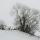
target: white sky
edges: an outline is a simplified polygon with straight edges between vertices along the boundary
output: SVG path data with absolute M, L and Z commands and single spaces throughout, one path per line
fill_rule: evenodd
M 40 0 L 0 0 L 0 20 L 4 20 L 6 24 L 12 24 L 13 20 L 13 16 L 12 18 L 9 14 L 11 9 L 13 5 L 13 4 L 17 3 L 21 3 L 28 6 L 28 7 L 33 8 L 40 10 Z

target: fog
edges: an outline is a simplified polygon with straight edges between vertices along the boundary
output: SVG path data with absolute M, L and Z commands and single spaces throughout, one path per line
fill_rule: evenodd
M 21 4 L 26 5 L 30 8 L 34 8 L 38 10 L 40 10 L 40 6 L 39 3 L 40 5 L 40 0 L 0 0 L 0 20 L 2 20 L 8 25 L 12 25 L 14 18 L 14 17 L 10 15 L 10 11 L 12 10 L 13 5 L 18 3 Z

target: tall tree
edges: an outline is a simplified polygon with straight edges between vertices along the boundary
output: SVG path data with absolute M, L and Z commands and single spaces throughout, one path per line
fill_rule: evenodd
M 38 23 L 37 16 L 35 16 L 35 14 L 38 15 L 36 13 L 39 13 L 37 12 L 36 11 L 35 9 L 35 11 L 30 9 L 31 8 L 29 8 L 25 6 L 21 6 L 17 5 L 18 6 L 14 6 L 13 9 L 15 10 L 16 14 L 15 25 L 16 25 L 18 30 L 20 30 L 24 32 L 31 33 L 29 32 L 33 30 L 32 29 L 36 28 L 36 26 Z M 14 13 L 13 11 L 12 13 Z

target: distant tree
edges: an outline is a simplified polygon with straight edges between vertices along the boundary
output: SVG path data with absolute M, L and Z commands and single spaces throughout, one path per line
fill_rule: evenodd
M 36 11 L 29 9 L 29 8 L 25 6 L 21 6 L 17 5 L 18 6 L 13 6 L 13 10 L 16 10 L 15 11 L 15 12 L 13 11 L 12 14 L 14 14 L 16 12 L 16 14 L 15 25 L 17 26 L 16 30 L 17 29 L 24 32 L 30 33 L 32 30 L 32 29 L 36 28 L 37 23 L 38 25 L 37 14 L 35 13 L 39 13 L 35 10 Z M 36 14 L 36 15 L 35 16 L 35 14 Z
M 0 28 L 1 30 L 5 30 L 6 24 L 5 26 L 4 21 L 0 20 Z

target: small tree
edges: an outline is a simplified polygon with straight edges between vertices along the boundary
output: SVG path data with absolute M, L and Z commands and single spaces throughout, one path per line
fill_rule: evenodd
M 5 30 L 5 26 L 6 27 L 4 23 L 4 21 L 0 20 L 0 29 Z

